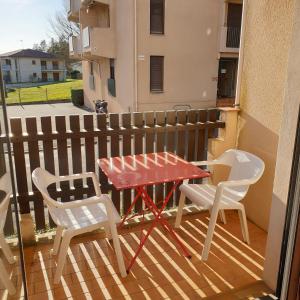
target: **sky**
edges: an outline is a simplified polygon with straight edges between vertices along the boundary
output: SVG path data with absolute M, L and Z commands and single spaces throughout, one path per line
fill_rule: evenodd
M 0 54 L 10 51 L 21 49 L 32 48 L 33 44 L 38 43 L 44 39 L 49 40 L 53 34 L 48 20 L 55 15 L 56 11 L 62 10 L 64 6 L 63 5 L 65 0 L 0 0 Z

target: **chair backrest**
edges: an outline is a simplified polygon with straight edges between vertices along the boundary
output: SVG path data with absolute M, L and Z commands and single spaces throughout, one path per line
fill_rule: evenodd
M 51 184 L 57 182 L 58 180 L 56 176 L 41 168 L 36 168 L 32 173 L 32 178 L 33 182 L 37 188 L 41 193 L 45 202 L 48 207 L 55 207 L 57 206 L 57 202 L 53 199 L 51 197 L 48 192 L 47 187 Z
M 249 182 L 249 184 L 245 186 L 232 187 L 230 188 L 240 192 L 247 192 L 249 185 L 256 183 L 261 177 L 264 171 L 265 165 L 263 161 L 258 157 L 252 154 L 245 151 L 239 150 L 231 149 L 226 151 L 217 159 L 218 163 L 225 165 L 232 167 L 231 168 L 228 180 L 240 180 L 247 179 Z
M 4 227 L 5 224 L 8 207 L 10 203 L 10 197 L 12 193 L 11 182 L 10 173 L 5 173 L 0 179 L 0 190 L 4 192 L 6 194 L 0 203 L 0 231 L 2 231 Z

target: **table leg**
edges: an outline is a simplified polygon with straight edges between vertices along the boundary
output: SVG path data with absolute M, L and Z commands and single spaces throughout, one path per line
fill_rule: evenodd
M 162 206 L 159 210 L 154 202 L 148 194 L 145 187 L 140 187 L 136 188 L 139 196 L 140 194 L 142 198 L 146 205 L 153 214 L 155 218 L 153 222 L 147 232 L 143 237 L 138 248 L 127 269 L 128 274 L 136 259 L 143 247 L 146 241 L 153 230 L 157 223 L 160 223 L 170 234 L 173 238 L 178 244 L 184 253 L 185 257 L 191 258 L 191 256 L 184 245 L 177 236 L 167 221 L 161 215 L 169 200 L 173 192 L 176 188 L 180 182 L 176 182 L 164 200 Z
M 120 228 L 122 227 L 128 216 L 131 212 L 136 202 L 141 195 L 141 191 L 138 191 L 138 192 L 129 208 L 128 209 L 120 224 L 117 226 Z
M 176 188 L 180 182 L 176 182 L 169 193 L 164 201 L 161 209 L 159 210 L 151 198 L 147 193 L 147 191 L 143 188 L 141 188 L 143 194 L 147 200 L 143 199 L 147 205 L 148 202 L 152 207 L 153 205 L 153 210 L 151 210 L 162 226 L 165 227 L 170 234 L 179 245 L 184 253 L 185 257 L 191 258 L 191 256 L 172 228 L 169 224 L 161 215 L 169 200 L 173 192 Z M 150 206 L 149 209 L 151 209 Z

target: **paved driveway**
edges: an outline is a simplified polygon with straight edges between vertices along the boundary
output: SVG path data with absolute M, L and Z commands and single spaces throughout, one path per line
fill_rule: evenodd
M 87 114 L 91 111 L 86 108 L 75 107 L 72 103 L 68 102 L 69 103 L 52 103 L 54 104 L 49 103 L 43 104 L 25 105 L 7 106 L 8 118 L 18 117 L 22 118 L 27 117 L 37 116 L 35 117 L 44 116 L 67 115 L 74 115 L 72 114 L 79 115 Z

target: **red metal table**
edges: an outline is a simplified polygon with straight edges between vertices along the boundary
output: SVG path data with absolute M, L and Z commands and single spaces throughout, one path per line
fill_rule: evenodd
M 130 207 L 124 217 L 120 225 L 121 226 L 130 214 L 136 202 L 140 197 L 144 202 L 146 207 L 152 212 L 155 217 L 149 229 L 142 239 L 138 248 L 127 269 L 128 273 L 151 232 L 157 224 L 161 224 L 170 234 L 178 244 L 186 257 L 191 257 L 187 250 L 165 218 L 161 214 L 167 205 L 176 187 L 185 179 L 195 179 L 208 177 L 211 175 L 174 154 L 169 152 L 161 152 L 159 153 L 154 153 L 108 158 L 99 159 L 98 162 L 102 170 L 118 191 L 119 190 L 134 188 L 137 193 Z M 146 186 L 158 184 L 172 182 L 172 187 L 162 202 L 162 205 L 159 209 L 147 192 Z

